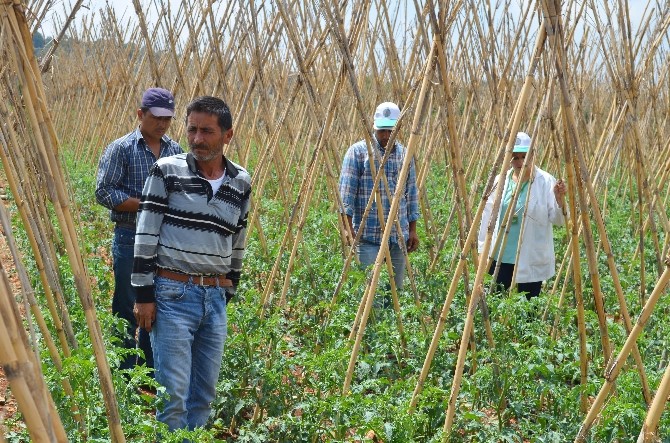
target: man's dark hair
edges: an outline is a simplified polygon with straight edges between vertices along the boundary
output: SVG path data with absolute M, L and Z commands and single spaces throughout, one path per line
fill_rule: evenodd
M 232 116 L 228 105 L 221 99 L 211 96 L 202 96 L 194 99 L 187 107 L 187 118 L 193 112 L 202 112 L 214 115 L 216 115 L 218 119 L 218 124 L 223 131 L 226 131 L 232 128 Z

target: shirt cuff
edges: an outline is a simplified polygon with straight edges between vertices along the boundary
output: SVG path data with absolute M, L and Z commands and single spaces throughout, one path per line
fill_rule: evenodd
M 148 286 L 141 286 L 135 287 L 136 291 L 136 303 L 151 303 L 155 302 L 155 285 L 150 285 Z
M 343 203 L 342 207 L 340 209 L 340 213 L 353 217 L 354 213 L 354 210 L 352 206 Z

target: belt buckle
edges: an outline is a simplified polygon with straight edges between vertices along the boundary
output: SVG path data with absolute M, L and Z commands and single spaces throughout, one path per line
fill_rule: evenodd
M 204 278 L 206 278 L 202 275 L 200 275 L 198 276 L 200 281 L 199 285 L 201 286 L 205 286 L 204 283 Z

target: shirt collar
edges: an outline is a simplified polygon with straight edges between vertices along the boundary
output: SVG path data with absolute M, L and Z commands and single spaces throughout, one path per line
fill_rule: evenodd
M 224 156 L 226 155 L 222 155 L 225 165 L 225 175 L 231 178 L 235 178 L 239 172 L 233 163 Z M 190 151 L 186 156 L 186 161 L 189 168 L 194 174 L 199 175 L 203 175 L 198 171 L 195 159 Z
M 537 174 L 537 170 L 540 169 L 536 166 L 533 166 L 532 169 L 529 179 L 529 181 L 533 181 L 535 178 Z M 506 176 L 506 180 L 511 180 L 512 175 L 513 171 L 513 168 L 510 168 L 507 173 Z
M 135 131 L 135 136 L 139 143 L 140 139 L 144 144 L 145 149 L 149 149 L 138 124 L 138 126 Z M 163 147 L 168 141 L 167 135 L 163 135 L 160 139 L 160 143 L 161 151 Z

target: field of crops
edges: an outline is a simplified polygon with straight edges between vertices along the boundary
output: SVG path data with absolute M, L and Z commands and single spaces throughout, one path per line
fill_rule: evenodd
M 668 212 L 670 161 L 670 4 L 661 1 L 367 0 L 359 2 L 135 0 L 122 10 L 109 4 L 98 9 L 79 1 L 64 7 L 38 0 L 0 3 L 0 184 L 9 191 L 0 215 L 8 251 L 0 282 L 0 360 L 20 412 L 0 418 L 0 441 L 153 442 L 162 430 L 163 441 L 308 442 L 670 442 L 670 418 L 665 411 L 670 389 L 668 298 L 670 227 Z M 113 287 L 110 215 L 94 198 L 96 165 L 105 146 L 137 125 L 135 113 L 143 90 L 154 85 L 172 90 L 177 100 L 176 116 L 169 133 L 185 147 L 185 105 L 200 94 L 222 97 L 231 107 L 236 135 L 224 154 L 249 170 L 253 181 L 244 270 L 237 297 L 228 306 L 228 337 L 209 428 L 166 435 L 153 414 L 159 400 L 138 387 L 151 383 L 144 368 L 115 371 L 125 352 L 116 337 L 125 325 L 109 312 Z M 357 267 L 340 212 L 338 180 L 344 154 L 353 142 L 370 138 L 374 108 L 384 100 L 398 103 L 402 111 L 395 136 L 415 159 L 420 200 L 419 250 L 411 255 L 404 289 L 390 290 L 387 267 L 381 260 L 365 271 Z M 544 284 L 541 295 L 528 302 L 523 294 L 494 292 L 485 254 L 477 254 L 476 232 L 495 177 L 508 171 L 517 130 L 531 134 L 537 165 L 567 183 L 567 226 L 554 228 L 557 275 Z M 394 306 L 381 309 L 374 300 L 390 296 Z M 45 35 L 47 19 L 60 35 Z

